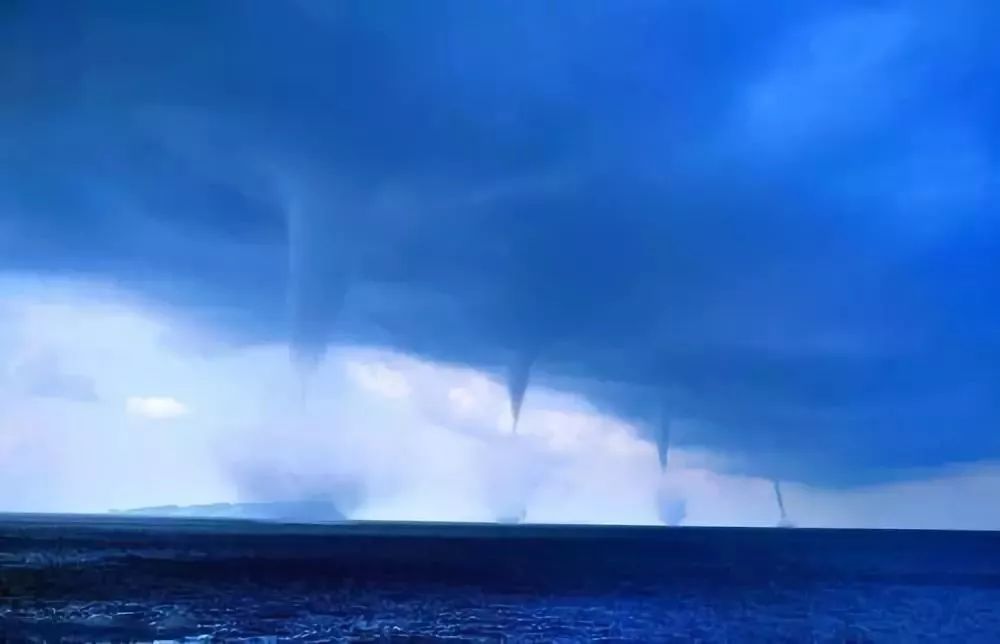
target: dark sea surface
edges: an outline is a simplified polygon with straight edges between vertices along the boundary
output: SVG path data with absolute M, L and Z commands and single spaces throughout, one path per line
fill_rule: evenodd
M 443 641 L 580 642 L 813 642 L 921 641 L 1000 642 L 1000 533 L 775 529 L 737 529 L 378 524 L 292 525 L 234 520 L 200 520 L 0 514 L 0 639 L 63 641 L 183 640 L 432 642 Z

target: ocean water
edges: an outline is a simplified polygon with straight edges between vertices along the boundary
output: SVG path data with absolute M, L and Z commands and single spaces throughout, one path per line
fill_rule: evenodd
M 0 640 L 90 641 L 215 640 L 259 641 L 509 642 L 813 642 L 1000 641 L 1000 534 L 959 532 L 591 527 L 388 524 L 289 525 L 239 521 L 0 515 Z

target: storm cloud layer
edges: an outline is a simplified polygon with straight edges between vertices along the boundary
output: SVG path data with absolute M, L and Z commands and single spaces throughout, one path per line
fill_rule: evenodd
M 651 436 L 725 451 L 742 472 L 835 485 L 896 477 L 915 468 L 1000 457 L 1000 221 L 996 218 L 1000 185 L 1000 46 L 994 42 L 1000 11 L 993 2 L 586 2 L 524 3 L 300 2 L 8 3 L 0 16 L 0 187 L 0 270 L 107 279 L 241 343 L 285 340 L 306 374 L 333 344 L 374 345 L 493 372 L 508 383 L 515 423 L 524 397 L 538 381 L 581 394 L 603 410 L 647 426 Z

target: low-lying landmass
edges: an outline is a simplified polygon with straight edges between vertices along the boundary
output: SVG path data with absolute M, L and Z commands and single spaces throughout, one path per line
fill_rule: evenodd
M 234 503 L 218 503 L 186 506 L 170 505 L 111 511 L 115 514 L 146 517 L 177 518 L 218 518 L 268 520 L 275 521 L 313 523 L 341 522 L 347 519 L 335 504 L 325 501 L 310 501 L 301 501 Z

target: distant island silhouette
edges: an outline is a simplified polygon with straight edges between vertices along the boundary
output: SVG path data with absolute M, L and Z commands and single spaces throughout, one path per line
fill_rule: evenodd
M 324 500 L 235 503 L 219 503 L 183 506 L 175 505 L 156 506 L 124 510 L 112 510 L 112 513 L 146 517 L 223 518 L 232 518 L 295 522 L 336 522 L 345 521 L 346 517 L 334 504 Z

